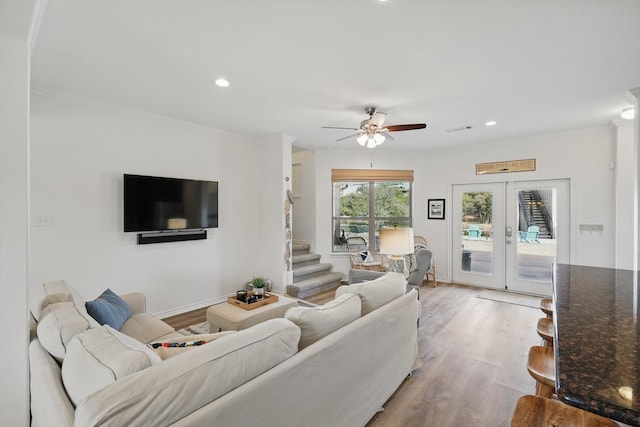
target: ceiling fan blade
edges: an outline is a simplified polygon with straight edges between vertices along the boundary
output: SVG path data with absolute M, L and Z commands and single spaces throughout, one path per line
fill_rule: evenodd
M 426 128 L 426 124 L 422 123 L 424 124 L 412 124 L 396 125 L 386 126 L 385 128 L 385 132 L 391 132 L 402 131 L 411 130 L 422 129 Z
M 359 133 L 355 133 L 357 134 L 353 134 L 336 140 L 336 142 L 337 142 L 353 137 L 360 135 Z
M 387 138 L 391 139 L 389 140 L 394 140 L 394 139 L 389 133 L 385 132 L 379 132 Z
M 350 127 L 338 127 L 324 126 L 320 128 L 329 129 L 335 129 L 348 130 L 352 130 L 356 131 L 360 129 L 356 128 Z

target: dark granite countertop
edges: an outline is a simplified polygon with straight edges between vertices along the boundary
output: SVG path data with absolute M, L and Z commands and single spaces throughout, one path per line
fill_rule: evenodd
M 639 285 L 633 271 L 559 264 L 554 267 L 554 326 L 555 330 L 554 347 L 556 362 L 556 385 L 558 397 L 564 402 L 627 424 L 640 426 L 640 378 L 639 374 L 640 358 L 640 329 L 638 313 L 640 309 Z

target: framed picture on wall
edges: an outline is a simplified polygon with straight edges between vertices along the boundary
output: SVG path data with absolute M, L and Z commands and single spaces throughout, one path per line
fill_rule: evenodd
M 445 199 L 428 199 L 428 219 L 434 219 L 445 220 Z

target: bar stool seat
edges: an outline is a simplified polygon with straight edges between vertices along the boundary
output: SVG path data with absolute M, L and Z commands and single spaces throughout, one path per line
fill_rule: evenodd
M 551 298 L 542 298 L 540 301 L 540 309 L 546 314 L 548 318 L 552 318 L 553 316 L 554 307 L 553 306 L 553 302 Z
M 511 422 L 511 427 L 545 427 L 549 426 L 566 427 L 619 427 L 617 423 L 611 420 L 584 410 L 567 405 L 557 401 L 537 396 L 526 395 L 519 398 L 514 411 Z
M 555 362 L 553 348 L 541 346 L 533 346 L 529 349 L 527 370 L 536 381 L 536 395 L 547 397 L 551 397 L 555 392 L 556 375 L 555 370 Z
M 554 328 L 553 323 L 553 319 L 547 318 L 540 318 L 537 323 L 537 332 L 544 341 L 546 346 L 554 347 L 553 346 Z

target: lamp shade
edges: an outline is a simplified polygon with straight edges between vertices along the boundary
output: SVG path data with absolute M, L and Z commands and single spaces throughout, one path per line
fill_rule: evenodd
M 380 253 L 388 255 L 403 255 L 412 253 L 414 250 L 413 228 L 384 228 L 379 230 L 380 249 Z

